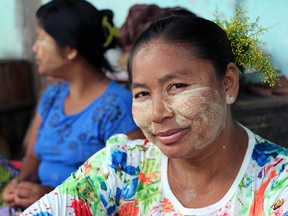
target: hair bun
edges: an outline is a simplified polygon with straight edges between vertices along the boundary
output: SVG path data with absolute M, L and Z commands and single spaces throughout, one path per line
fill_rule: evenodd
M 128 14 L 126 20 L 120 29 L 119 43 L 123 49 L 125 51 L 129 51 L 132 45 L 135 40 L 143 30 L 144 30 L 155 20 L 161 17 L 170 12 L 172 13 L 174 11 L 174 15 L 178 14 L 180 17 L 180 13 L 176 12 L 175 11 L 177 10 L 186 11 L 185 14 L 190 14 L 190 16 L 192 12 L 188 12 L 185 8 L 177 6 L 169 8 L 171 7 L 162 8 L 154 4 L 135 4 L 129 9 Z M 182 12 L 183 16 L 184 12 Z

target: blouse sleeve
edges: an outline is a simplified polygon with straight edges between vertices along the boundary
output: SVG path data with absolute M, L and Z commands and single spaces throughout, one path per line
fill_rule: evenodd
M 264 200 L 264 205 L 266 208 L 266 214 L 269 215 L 288 215 L 288 148 L 286 151 L 286 157 L 281 158 L 276 161 L 277 163 L 272 167 L 270 167 L 266 169 L 272 168 L 267 172 L 269 177 L 267 181 L 268 185 L 266 190 L 264 194 L 265 199 Z
M 120 196 L 124 196 L 128 194 L 124 190 L 131 191 L 130 184 L 138 178 L 139 167 L 127 166 L 127 153 L 123 150 L 127 144 L 127 137 L 124 135 L 117 135 L 109 139 L 107 143 L 108 147 L 105 148 L 96 153 L 90 158 L 75 172 L 59 186 L 26 209 L 21 215 L 82 215 L 88 216 L 97 215 L 112 215 L 116 211 Z M 125 178 L 125 182 L 124 184 L 123 178 Z
M 101 161 L 105 156 L 105 151 L 100 151 L 95 155 L 94 155 L 82 165 L 82 166 L 60 185 L 51 192 L 45 195 L 39 200 L 33 204 L 21 214 L 23 215 L 27 215 L 31 214 L 36 215 L 83 215 L 87 216 L 91 215 L 106 215 L 107 210 L 104 205 L 101 201 L 100 193 L 101 187 L 101 183 L 105 184 L 105 175 L 103 171 L 102 171 L 105 166 Z M 99 166 L 93 167 L 93 164 L 103 164 L 102 168 Z M 96 210 L 97 214 L 94 214 Z

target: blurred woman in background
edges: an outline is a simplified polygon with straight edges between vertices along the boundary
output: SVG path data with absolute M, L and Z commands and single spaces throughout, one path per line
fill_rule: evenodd
M 38 72 L 49 79 L 58 81 L 47 89 L 40 100 L 36 114 L 33 120 L 27 148 L 18 180 L 12 180 L 3 193 L 3 201 L 13 207 L 25 208 L 58 185 L 74 171 L 88 158 L 94 153 L 103 148 L 107 139 L 115 133 L 125 133 L 131 138 L 143 138 L 143 134 L 133 121 L 131 110 L 132 96 L 130 92 L 119 84 L 109 79 L 105 76 L 106 71 L 114 71 L 104 56 L 106 50 L 115 46 L 116 30 L 112 23 L 113 13 L 108 10 L 99 11 L 91 4 L 84 0 L 54 0 L 40 7 L 36 14 L 38 22 L 37 32 L 37 39 L 33 47 L 38 65 Z

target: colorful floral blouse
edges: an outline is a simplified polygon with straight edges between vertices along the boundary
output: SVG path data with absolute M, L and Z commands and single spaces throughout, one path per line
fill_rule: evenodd
M 95 154 L 86 162 L 62 184 L 49 194 L 45 196 L 24 211 L 21 215 L 75 215 L 79 216 L 102 215 L 120 215 L 126 216 L 141 215 L 146 216 L 165 215 L 169 216 L 192 215 L 212 215 L 216 216 L 233 215 L 253 215 L 257 216 L 268 215 L 288 216 L 288 150 L 282 147 L 273 144 L 254 134 L 246 128 L 249 138 L 248 149 L 238 174 L 230 189 L 222 199 L 212 205 L 201 208 L 185 208 L 172 193 L 167 178 L 167 157 L 163 155 L 157 147 L 147 140 L 138 140 L 128 141 L 125 135 L 117 135 L 110 138 L 107 147 Z

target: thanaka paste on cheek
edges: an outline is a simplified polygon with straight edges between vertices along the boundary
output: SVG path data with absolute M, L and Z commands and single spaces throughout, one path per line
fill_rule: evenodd
M 133 100 L 133 104 L 132 109 L 133 117 L 138 127 L 141 128 L 141 129 L 147 138 L 149 138 L 149 133 L 147 132 L 153 132 L 154 130 L 153 125 L 151 121 L 152 113 L 152 102 L 151 100 L 147 100 L 139 102 L 135 100 Z
M 224 102 L 220 95 L 216 93 L 213 89 L 208 87 L 206 88 L 201 88 L 192 90 L 188 90 L 176 95 L 172 96 L 170 102 L 168 106 L 175 112 L 176 118 L 177 123 L 183 127 L 190 127 L 191 131 L 191 144 L 197 149 L 201 149 L 213 142 L 216 138 L 221 132 L 225 125 L 225 121 L 226 109 L 222 102 Z
M 165 94 L 164 106 L 167 111 L 175 113 L 177 123 L 182 127 L 191 127 L 191 144 L 197 149 L 201 149 L 213 142 L 220 133 L 225 125 L 225 120 L 226 111 L 225 104 L 221 96 L 211 89 L 213 88 L 203 87 L 198 89 L 188 90 L 183 92 L 169 97 Z M 151 136 L 151 132 L 154 133 L 154 129 L 152 121 L 152 111 L 153 109 L 151 100 L 147 100 L 139 102 L 133 100 L 133 115 L 136 123 L 143 131 L 147 138 L 153 140 Z

